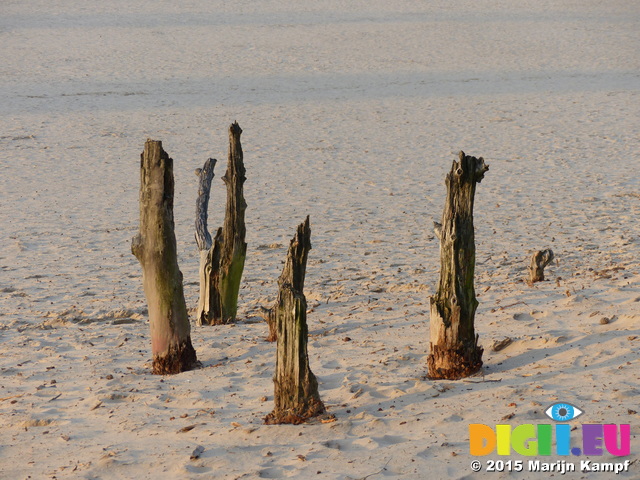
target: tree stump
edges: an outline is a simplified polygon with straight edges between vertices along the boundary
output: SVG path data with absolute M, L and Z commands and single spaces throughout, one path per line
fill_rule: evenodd
M 481 369 L 483 348 L 478 345 L 478 337 L 475 333 L 474 326 L 475 313 L 478 303 L 475 296 L 474 283 L 475 255 L 473 209 L 476 184 L 480 182 L 489 168 L 485 163 L 482 157 L 476 158 L 460 152 L 458 161 L 454 161 L 450 173 L 446 176 L 447 196 L 441 224 L 436 224 L 435 232 L 440 241 L 440 257 L 441 265 L 439 285 L 436 294 L 430 298 L 430 353 L 428 357 L 428 376 L 433 379 L 459 379 L 470 375 Z
M 278 282 L 279 288 L 278 296 L 275 306 L 275 315 L 278 332 L 276 368 L 274 376 L 274 392 L 275 408 L 265 419 L 266 424 L 299 424 L 310 418 L 325 412 L 325 407 L 319 396 L 317 379 L 310 370 L 307 351 L 308 331 L 306 316 L 307 304 L 303 290 L 308 252 L 311 248 L 309 218 L 308 216 L 305 221 L 298 226 L 296 234 L 291 242 L 286 262 Z
M 200 252 L 200 297 L 197 315 L 198 324 L 220 325 L 230 323 L 236 320 L 239 290 L 245 262 L 247 245 L 245 241 L 246 232 L 245 221 L 245 211 L 247 206 L 243 194 L 243 184 L 246 179 L 240 136 L 242 131 L 237 122 L 229 127 L 229 138 L 230 142 L 227 169 L 225 174 L 222 178 L 227 187 L 227 200 L 223 227 L 219 228 L 213 241 L 206 228 L 206 222 L 210 183 L 209 175 L 213 176 L 213 165 L 210 173 L 206 167 L 199 171 L 200 182 L 196 218 L 196 238 Z
M 552 249 L 547 249 L 542 251 L 538 251 L 532 255 L 530 263 L 529 272 L 529 283 L 532 284 L 535 282 L 544 281 L 544 268 L 554 259 L 554 255 Z
M 216 257 L 212 249 L 213 244 L 212 239 L 207 227 L 208 208 L 212 178 L 214 178 L 214 170 L 217 160 L 210 158 L 205 163 L 202 169 L 197 169 L 196 174 L 199 179 L 198 195 L 196 205 L 195 236 L 200 255 L 199 281 L 200 285 L 200 292 L 196 316 L 197 325 L 211 324 L 213 322 L 212 313 L 216 309 L 212 306 L 220 300 L 217 294 L 217 289 L 213 287 L 215 283 L 212 277 L 212 273 L 219 268 L 219 255 L 217 255 L 217 265 L 215 269 L 214 267 Z
M 245 221 L 245 211 L 247 206 L 243 194 L 243 185 L 246 178 L 240 136 L 242 131 L 236 121 L 229 128 L 229 138 L 230 142 L 227 169 L 222 178 L 227 188 L 227 199 L 225 217 L 223 227 L 219 229 L 214 242 L 219 245 L 220 253 L 218 276 L 218 293 L 220 298 L 219 311 L 214 310 L 214 324 L 226 324 L 236 320 L 238 296 L 245 262 L 247 245 L 245 241 L 246 232 Z
M 152 345 L 153 361 L 153 374 L 173 374 L 192 369 L 197 363 L 196 353 L 190 340 L 190 325 L 183 290 L 183 277 L 178 265 L 173 213 L 174 184 L 173 171 L 173 161 L 163 149 L 160 141 L 147 140 L 141 158 L 140 217 L 140 232 L 132 240 L 132 252 L 140 262 L 143 270 L 143 284 L 148 306 Z

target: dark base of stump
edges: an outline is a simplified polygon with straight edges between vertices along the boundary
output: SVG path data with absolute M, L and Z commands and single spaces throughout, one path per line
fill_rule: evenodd
M 154 355 L 152 369 L 152 374 L 161 375 L 175 374 L 194 369 L 200 365 L 197 359 L 195 350 L 192 345 L 190 337 L 177 346 L 171 346 L 167 355 Z
M 278 411 L 275 410 L 266 416 L 264 420 L 265 424 L 269 425 L 284 424 L 295 424 L 295 425 L 304 423 L 309 419 L 321 415 L 326 412 L 325 407 L 322 401 L 318 399 L 301 408 Z
M 230 319 L 232 318 L 225 319 L 219 318 L 221 319 L 214 319 L 208 324 L 214 326 L 229 325 L 235 323 L 236 318 Z
M 468 377 L 479 371 L 483 364 L 482 360 L 483 348 L 476 345 L 475 348 L 469 349 L 462 346 L 457 349 L 444 349 L 438 346 L 431 344 L 431 352 L 427 358 L 428 374 L 428 379 L 444 379 L 455 380 Z
M 198 320 L 198 324 L 201 325 L 214 326 L 227 325 L 235 323 L 236 318 L 224 318 L 220 317 L 216 318 L 213 314 L 209 315 L 203 313 Z
M 198 321 L 199 326 L 200 325 L 214 326 L 219 325 L 230 325 L 237 322 L 235 318 L 212 318 L 214 317 L 208 318 L 203 315 Z

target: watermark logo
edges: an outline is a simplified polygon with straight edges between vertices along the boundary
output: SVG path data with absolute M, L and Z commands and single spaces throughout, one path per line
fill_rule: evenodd
M 580 408 L 565 402 L 550 405 L 545 411 L 546 416 L 559 423 L 554 424 L 544 424 L 500 425 L 493 427 L 483 424 L 469 424 L 470 446 L 470 454 L 474 456 L 483 456 L 495 453 L 501 456 L 507 456 L 515 453 L 525 456 L 550 456 L 554 454 L 560 456 L 600 456 L 606 453 L 620 457 L 630 455 L 630 424 L 583 424 L 572 433 L 572 425 L 564 423 L 575 419 L 584 413 Z
M 630 456 L 630 424 L 581 424 L 581 428 L 565 423 L 575 419 L 584 413 L 580 408 L 565 402 L 560 402 L 547 407 L 544 411 L 545 415 L 556 422 L 555 424 L 543 423 L 539 424 L 503 425 L 490 426 L 483 424 L 469 424 L 470 454 L 477 457 L 493 454 L 500 456 L 508 456 L 514 453 L 529 457 L 536 456 L 548 457 L 555 454 L 562 457 L 575 456 L 600 456 L 606 453 L 616 457 Z M 629 459 L 623 462 L 599 462 L 589 459 L 581 460 L 577 463 L 565 460 L 547 461 L 536 459 L 521 460 L 503 459 L 481 461 L 476 459 L 471 462 L 471 471 L 502 472 L 555 472 L 563 475 L 567 472 L 611 472 L 616 474 L 629 471 L 631 463 Z

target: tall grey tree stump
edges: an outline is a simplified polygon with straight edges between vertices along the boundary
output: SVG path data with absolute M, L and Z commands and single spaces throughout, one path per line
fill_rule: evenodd
M 196 174 L 199 178 L 198 195 L 196 205 L 195 237 L 200 255 L 199 277 L 200 291 L 196 316 L 197 325 L 209 324 L 213 322 L 213 311 L 220 311 L 220 306 L 213 307 L 215 303 L 219 303 L 220 299 L 212 277 L 214 263 L 219 269 L 219 249 L 214 252 L 212 237 L 207 227 L 208 209 L 212 179 L 214 178 L 214 170 L 217 160 L 210 158 L 205 163 L 202 169 L 197 169 Z
M 208 202 L 215 161 L 210 159 L 198 173 L 200 180 L 196 217 L 196 238 L 200 252 L 200 296 L 197 314 L 197 324 L 219 325 L 231 323 L 236 320 L 239 290 L 245 262 L 247 246 L 246 242 L 245 211 L 247 206 L 243 194 L 243 184 L 246 179 L 240 137 L 242 130 L 235 121 L 229 128 L 229 152 L 226 174 L 222 177 L 227 189 L 227 200 L 223 227 L 219 228 L 212 243 L 206 224 Z
M 285 265 L 278 281 L 279 289 L 278 296 L 274 309 L 277 328 L 277 349 L 276 368 L 274 376 L 274 394 L 275 408 L 265 419 L 266 424 L 298 424 L 325 412 L 325 407 L 319 396 L 317 379 L 310 369 L 307 350 L 308 332 L 306 317 L 307 303 L 303 292 L 308 252 L 311 248 L 309 216 L 298 228 L 290 244 Z
M 483 348 L 478 345 L 478 335 L 475 334 L 474 319 L 478 303 L 475 296 L 474 284 L 475 254 L 473 209 L 476 184 L 480 182 L 489 168 L 481 157 L 477 158 L 465 155 L 461 150 L 458 161 L 454 161 L 451 169 L 446 178 L 447 196 L 441 224 L 436 224 L 436 234 L 440 241 L 440 278 L 436 294 L 430 298 L 430 353 L 427 360 L 429 377 L 433 379 L 459 379 L 470 375 L 481 369 Z
M 152 369 L 154 374 L 173 374 L 192 369 L 197 363 L 196 353 L 192 345 L 190 335 L 190 325 L 183 290 L 183 277 L 178 265 L 173 213 L 174 184 L 173 171 L 173 161 L 163 149 L 160 141 L 147 140 L 141 157 L 140 216 L 140 231 L 132 240 L 132 252 L 140 262 L 143 272 L 143 284 L 148 306 L 152 345 L 153 363 Z

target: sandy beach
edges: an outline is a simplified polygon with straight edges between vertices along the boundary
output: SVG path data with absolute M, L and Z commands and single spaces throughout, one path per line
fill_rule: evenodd
M 0 479 L 189 479 L 312 478 L 323 479 L 640 478 L 640 176 L 640 6 L 634 1 L 447 2 L 227 1 L 46 2 L 38 1 L 0 4 L 0 295 Z M 192 326 L 191 337 L 203 368 L 173 376 L 151 376 L 151 345 L 141 269 L 130 248 L 139 227 L 139 160 L 146 138 L 158 139 L 174 161 L 176 238 L 187 304 L 193 316 L 198 299 L 198 251 L 194 237 L 197 169 L 211 156 L 217 159 L 208 217 L 211 229 L 223 223 L 228 126 L 236 120 L 243 129 L 248 250 L 236 324 L 216 327 Z M 441 219 L 446 192 L 444 179 L 459 151 L 484 158 L 490 167 L 475 196 L 477 331 L 485 351 L 482 373 L 461 381 L 433 381 L 426 378 L 429 347 L 429 299 L 437 287 L 440 258 L 432 221 Z M 307 214 L 311 220 L 311 248 L 306 279 L 310 367 L 318 378 L 321 397 L 336 421 L 269 427 L 262 420 L 273 408 L 275 350 L 258 309 L 272 304 L 290 239 Z M 631 424 L 630 456 L 576 456 L 470 455 L 469 424 L 554 424 L 543 411 L 556 402 L 568 402 L 585 412 L 571 423 L 577 445 L 582 424 Z M 547 248 L 556 254 L 543 282 L 526 284 L 530 254 Z M 575 463 L 577 472 L 533 472 L 528 461 Z M 618 475 L 580 470 L 582 461 L 628 464 Z M 489 461 L 523 461 L 523 470 L 487 472 Z M 512 342 L 497 351 L 492 346 L 508 337 Z M 482 471 L 472 471 L 473 460 L 481 461 Z

